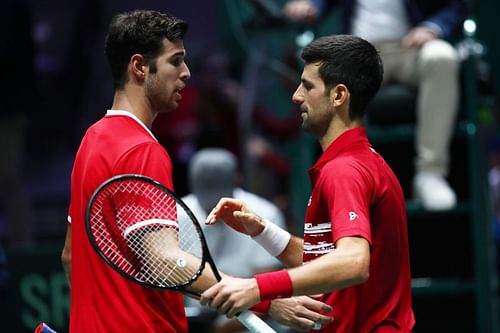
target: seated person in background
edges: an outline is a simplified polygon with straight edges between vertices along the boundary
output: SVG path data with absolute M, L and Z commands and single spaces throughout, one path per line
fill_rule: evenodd
M 208 226 L 203 223 L 211 210 L 221 197 L 233 197 L 243 200 L 251 207 L 263 215 L 262 217 L 274 222 L 281 228 L 286 228 L 284 217 L 279 208 L 269 201 L 254 194 L 237 187 L 237 159 L 230 151 L 220 148 L 206 148 L 195 153 L 189 163 L 188 176 L 191 193 L 181 199 L 189 206 L 202 226 L 210 251 L 215 262 L 219 269 L 227 274 L 242 277 L 250 277 L 257 273 L 276 269 L 281 266 L 278 260 L 272 256 L 249 237 L 243 234 L 237 233 L 223 223 Z M 236 320 L 228 320 L 221 315 L 216 321 L 215 332 L 236 332 L 243 331 L 244 327 Z M 188 299 L 187 304 L 191 306 L 201 306 L 198 301 Z
M 456 51 L 450 43 L 444 40 L 449 38 L 460 28 L 463 18 L 464 3 L 459 0 L 442 0 L 430 1 L 408 0 L 357 0 L 329 1 L 323 0 L 289 0 L 284 6 L 284 14 L 294 20 L 313 22 L 318 19 L 328 6 L 340 2 L 344 5 L 345 13 L 343 32 L 359 36 L 371 42 L 379 51 L 384 64 L 384 83 L 397 82 L 410 85 L 418 88 L 417 110 L 415 175 L 413 185 L 415 198 L 419 200 L 425 209 L 433 211 L 451 209 L 456 205 L 456 195 L 445 179 L 449 170 L 449 147 L 458 108 L 459 92 L 459 58 Z

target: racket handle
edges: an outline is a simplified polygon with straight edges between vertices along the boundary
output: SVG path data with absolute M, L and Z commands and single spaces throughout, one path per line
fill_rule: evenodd
M 244 311 L 237 315 L 238 320 L 248 329 L 253 333 L 275 333 L 277 332 L 268 325 L 259 317 L 252 312 L 248 311 Z
M 52 329 L 46 324 L 42 322 L 36 327 L 35 332 L 36 333 L 58 333 Z

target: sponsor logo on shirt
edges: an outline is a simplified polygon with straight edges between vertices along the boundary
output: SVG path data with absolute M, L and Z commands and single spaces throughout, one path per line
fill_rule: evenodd
M 359 218 L 358 214 L 353 211 L 350 211 L 349 214 L 349 220 L 352 221 L 353 221 Z
M 304 243 L 304 252 L 307 254 L 325 254 L 331 252 L 335 248 L 334 244 L 330 242 L 326 242 L 322 241 L 317 244 Z
M 307 257 L 311 259 L 318 256 L 331 252 L 335 247 L 332 242 L 331 229 L 331 222 L 326 222 L 314 225 L 311 223 L 306 223 L 304 230 L 304 253 Z

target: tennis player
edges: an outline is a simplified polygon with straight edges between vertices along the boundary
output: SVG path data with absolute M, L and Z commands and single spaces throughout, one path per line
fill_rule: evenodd
M 219 310 L 230 317 L 260 301 L 278 298 L 284 303 L 290 295 L 322 295 L 317 298 L 333 306 L 335 321 L 327 326 L 316 325 L 323 332 L 350 333 L 411 332 L 415 322 L 411 304 L 411 287 L 407 225 L 403 193 L 397 178 L 381 156 L 371 147 L 362 124 L 364 109 L 377 92 L 382 81 L 383 67 L 377 50 L 368 42 L 358 37 L 345 35 L 320 37 L 306 47 L 302 54 L 305 64 L 300 84 L 293 95 L 293 101 L 300 106 L 303 120 L 302 127 L 318 137 L 323 153 L 309 172 L 313 188 L 307 207 L 303 239 L 293 236 L 250 211 L 245 203 L 239 200 L 222 198 L 205 221 L 212 224 L 221 219 L 236 230 L 251 236 L 272 254 L 291 268 L 257 275 L 250 279 L 226 278 L 203 293 L 201 302 Z M 286 325 L 290 322 L 272 303 L 270 312 L 274 318 Z
M 186 81 L 191 76 L 185 61 L 183 38 L 187 30 L 187 24 L 181 19 L 154 11 L 141 11 L 118 14 L 112 21 L 105 43 L 105 51 L 113 76 L 115 91 L 112 107 L 103 118 L 89 128 L 84 136 L 74 162 L 71 179 L 71 198 L 69 210 L 67 234 L 62 256 L 64 266 L 70 278 L 71 291 L 70 332 L 187 332 L 187 321 L 185 317 L 182 294 L 159 291 L 143 287 L 122 277 L 102 260 L 92 248 L 86 234 L 84 220 L 85 209 L 91 195 L 102 182 L 115 175 L 126 173 L 142 174 L 151 177 L 172 188 L 172 165 L 169 155 L 157 141 L 150 130 L 154 119 L 158 113 L 172 111 L 177 108 Z

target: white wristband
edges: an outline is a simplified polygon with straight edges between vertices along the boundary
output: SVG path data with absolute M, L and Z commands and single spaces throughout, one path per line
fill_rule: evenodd
M 264 220 L 266 224 L 263 231 L 259 234 L 253 237 L 252 238 L 269 253 L 273 256 L 278 256 L 283 252 L 287 245 L 291 237 L 290 233 L 282 229 L 273 223 L 267 220 Z

